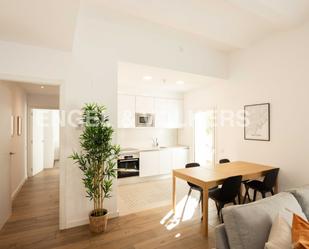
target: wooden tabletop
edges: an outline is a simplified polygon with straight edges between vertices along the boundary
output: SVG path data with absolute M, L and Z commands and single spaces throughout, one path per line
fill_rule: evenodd
M 204 167 L 187 168 L 174 170 L 173 172 L 176 177 L 184 178 L 193 183 L 198 184 L 196 185 L 206 184 L 210 187 L 221 182 L 225 179 L 232 176 L 241 175 L 243 176 L 243 180 L 250 179 L 254 179 L 256 175 L 257 177 L 266 172 L 275 168 L 276 167 L 269 166 L 253 163 L 240 161 L 230 162 L 232 163 L 221 164 L 212 169 L 202 168 Z

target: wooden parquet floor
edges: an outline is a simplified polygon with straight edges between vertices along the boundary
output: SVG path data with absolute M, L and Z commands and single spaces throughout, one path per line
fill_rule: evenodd
M 13 206 L 13 214 L 0 232 L 0 249 L 100 249 L 169 249 L 173 248 L 182 249 L 209 249 L 214 248 L 214 228 L 210 226 L 210 234 L 209 238 L 204 237 L 200 232 L 201 226 L 200 218 L 196 217 L 194 219 L 182 222 L 176 226 L 176 222 L 171 219 L 162 220 L 170 210 L 171 207 L 162 207 L 127 215 L 109 220 L 107 233 L 100 235 L 94 235 L 90 233 L 87 226 L 82 226 L 62 231 L 59 230 L 59 169 L 55 168 L 50 170 L 46 170 L 34 177 L 29 179 L 25 184 L 15 200 Z

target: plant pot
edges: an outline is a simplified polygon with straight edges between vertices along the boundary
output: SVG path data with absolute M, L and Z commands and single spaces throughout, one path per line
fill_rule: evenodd
M 105 209 L 100 210 L 102 211 L 103 215 L 99 216 L 94 216 L 94 211 L 90 212 L 89 217 L 89 227 L 91 232 L 96 233 L 103 233 L 106 229 L 107 227 L 108 213 L 109 212 Z

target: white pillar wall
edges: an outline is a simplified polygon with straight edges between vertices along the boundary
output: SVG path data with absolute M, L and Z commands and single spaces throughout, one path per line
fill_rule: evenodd
M 67 115 L 73 110 L 79 110 L 86 102 L 96 102 L 106 106 L 110 117 L 110 121 L 113 127 L 117 127 L 117 84 L 118 62 L 124 61 L 141 64 L 166 68 L 188 72 L 220 77 L 227 77 L 227 56 L 222 52 L 217 51 L 208 47 L 194 36 L 184 34 L 180 32 L 128 16 L 117 14 L 105 7 L 99 0 L 82 0 L 78 17 L 73 49 L 73 61 L 65 83 L 61 88 L 61 109 L 65 111 Z M 82 173 L 69 157 L 73 150 L 80 151 L 78 138 L 81 130 L 70 126 L 66 126 L 61 129 L 60 196 L 60 225 L 62 229 L 88 223 L 88 214 L 93 207 L 92 203 L 87 199 L 82 180 Z M 104 202 L 112 217 L 117 214 L 117 185 L 114 183 L 112 197 Z M 113 140 L 116 142 L 116 133 Z

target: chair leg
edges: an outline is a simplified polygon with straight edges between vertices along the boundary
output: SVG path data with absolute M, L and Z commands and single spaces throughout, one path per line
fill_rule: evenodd
M 222 210 L 224 206 L 224 204 L 220 203 L 219 202 L 218 209 L 218 215 L 221 222 L 223 223 L 223 217 Z
M 271 194 L 274 195 L 274 192 L 272 188 L 271 190 Z
M 261 192 L 262 196 L 262 198 L 265 198 L 266 196 L 265 192 Z
M 246 187 L 246 191 L 244 196 L 243 203 L 244 204 L 246 203 L 247 195 L 250 201 L 249 193 L 249 189 L 250 188 Z
M 190 187 L 188 194 L 188 198 L 190 196 L 192 192 L 192 188 Z
M 254 196 L 253 201 L 256 201 L 257 191 L 258 190 L 254 190 Z
M 233 201 L 234 206 L 235 205 L 237 205 L 237 203 L 235 199 Z

